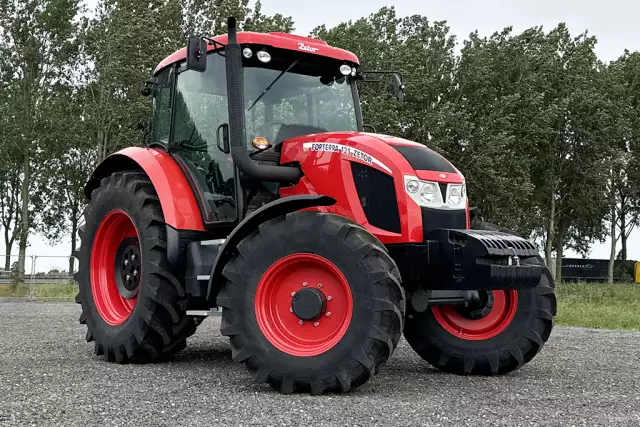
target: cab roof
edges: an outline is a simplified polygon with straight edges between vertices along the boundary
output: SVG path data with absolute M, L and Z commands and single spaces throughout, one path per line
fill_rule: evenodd
M 330 46 L 326 42 L 319 39 L 294 35 L 280 32 L 261 33 L 249 32 L 237 32 L 237 40 L 239 44 L 249 44 L 267 46 L 313 54 L 324 57 L 327 57 L 359 64 L 357 56 L 353 53 L 346 50 Z M 159 63 L 154 72 L 154 75 L 169 66 L 175 63 L 186 59 L 186 48 L 182 48 L 167 57 Z M 212 37 L 216 41 L 226 45 L 228 39 L 227 34 Z M 215 44 L 208 44 L 208 51 L 216 50 Z

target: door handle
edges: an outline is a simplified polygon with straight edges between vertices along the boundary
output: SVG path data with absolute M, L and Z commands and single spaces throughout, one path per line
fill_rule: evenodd
M 219 150 L 226 154 L 230 154 L 229 141 L 229 127 L 227 123 L 223 123 L 216 129 L 217 146 Z M 220 131 L 222 128 L 222 139 L 221 141 L 220 135 Z

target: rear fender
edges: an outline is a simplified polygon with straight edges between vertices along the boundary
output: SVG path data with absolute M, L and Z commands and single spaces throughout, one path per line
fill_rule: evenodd
M 90 200 L 92 191 L 100 185 L 100 181 L 114 172 L 132 170 L 143 170 L 151 181 L 158 195 L 166 224 L 178 230 L 205 231 L 200 210 L 192 189 L 186 177 L 177 162 L 166 152 L 156 149 L 136 147 L 130 147 L 117 152 L 109 156 L 99 164 L 85 186 L 85 194 Z
M 328 196 L 316 195 L 301 195 L 281 198 L 267 204 L 258 209 L 244 219 L 238 225 L 229 235 L 220 249 L 212 267 L 207 292 L 207 299 L 212 305 L 216 305 L 216 298 L 223 285 L 224 281 L 222 274 L 224 267 L 237 252 L 237 245 L 246 237 L 259 227 L 259 225 L 273 218 L 304 209 L 320 206 L 330 206 L 336 203 L 336 200 Z

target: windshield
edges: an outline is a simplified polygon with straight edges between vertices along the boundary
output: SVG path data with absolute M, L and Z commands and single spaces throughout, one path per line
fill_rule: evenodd
M 358 131 L 351 81 L 338 73 L 339 65 L 332 63 L 329 73 L 326 65 L 293 64 L 290 60 L 273 60 L 269 68 L 245 65 L 244 74 L 245 121 L 248 146 L 251 150 L 251 142 L 255 136 L 263 136 L 273 144 L 300 134 L 333 131 Z M 182 73 L 178 76 L 173 142 L 181 141 L 185 143 L 185 149 L 189 146 L 210 145 L 215 137 L 215 131 L 220 124 L 228 122 L 225 69 L 224 58 L 216 54 L 209 54 L 206 71 L 202 73 L 190 70 Z M 283 71 L 287 71 L 277 80 L 273 82 Z
M 261 98 L 252 109 L 247 111 L 246 122 L 247 137 L 250 141 L 255 136 L 263 136 L 275 143 L 302 134 L 335 131 L 357 131 L 357 124 L 352 92 L 349 80 L 343 76 L 323 76 L 299 74 L 294 72 L 295 66 L 292 71 L 285 73 Z M 282 71 L 270 69 L 250 67 L 244 69 L 245 79 L 245 104 L 247 109 L 262 95 L 265 89 Z

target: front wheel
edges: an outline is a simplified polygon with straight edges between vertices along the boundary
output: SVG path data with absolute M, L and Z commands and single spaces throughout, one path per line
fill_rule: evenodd
M 223 273 L 227 281 L 218 297 L 218 304 L 223 307 L 221 333 L 229 336 L 234 360 L 245 364 L 256 381 L 267 382 L 278 391 L 285 393 L 300 391 L 317 394 L 329 391 L 345 392 L 365 382 L 385 364 L 397 345 L 403 326 L 405 299 L 395 264 L 378 240 L 361 227 L 340 216 L 308 212 L 297 212 L 268 221 L 239 244 L 237 254 L 225 267 Z
M 457 306 L 434 306 L 421 313 L 408 311 L 404 333 L 405 337 L 413 349 L 426 361 L 442 371 L 457 374 L 495 375 L 507 373 L 519 368 L 531 360 L 541 349 L 550 336 L 556 311 L 556 302 L 553 279 L 545 267 L 539 286 L 529 290 L 493 291 L 480 292 L 484 303 L 482 308 L 471 310 Z M 534 258 L 523 262 L 543 264 L 543 260 Z

